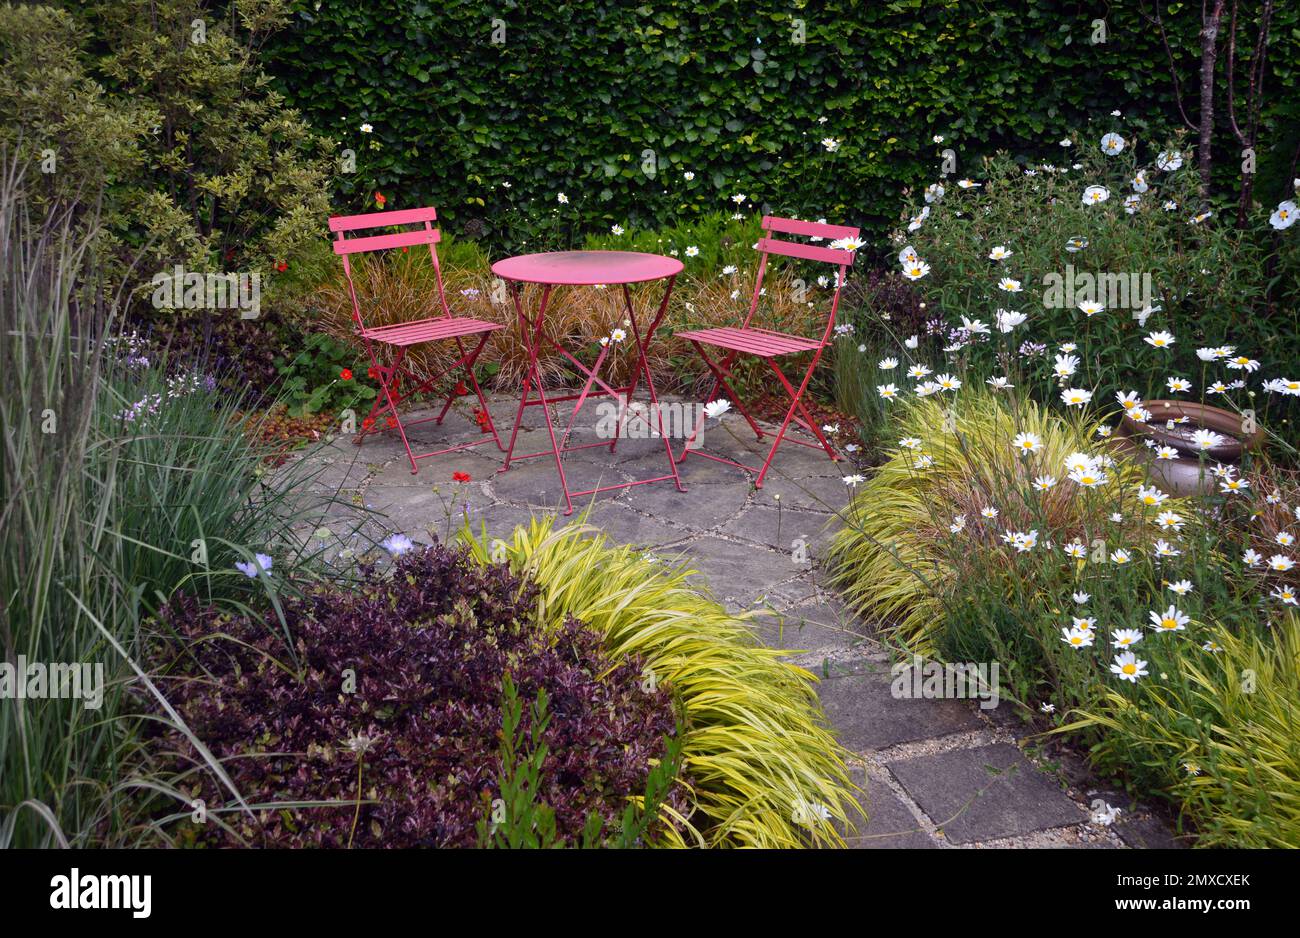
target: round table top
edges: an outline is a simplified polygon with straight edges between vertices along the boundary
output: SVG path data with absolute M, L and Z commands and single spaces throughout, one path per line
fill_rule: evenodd
M 666 278 L 680 273 L 684 265 L 676 258 L 648 253 L 617 251 L 565 251 L 522 255 L 504 259 L 492 265 L 492 272 L 506 280 L 554 285 L 583 285 L 635 283 Z

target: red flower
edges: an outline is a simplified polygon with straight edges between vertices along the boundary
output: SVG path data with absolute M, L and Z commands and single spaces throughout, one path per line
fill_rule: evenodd
M 371 366 L 367 372 L 368 376 L 373 379 L 377 378 L 377 371 L 375 367 Z
M 281 261 L 276 264 L 276 269 L 278 272 L 282 272 L 286 271 L 288 266 L 286 262 Z
M 389 416 L 386 422 L 388 428 L 393 428 L 397 426 L 397 419 L 393 416 Z
M 467 473 L 457 471 L 453 473 L 453 480 L 459 483 L 463 483 L 471 481 L 471 475 Z
M 373 427 L 375 422 L 373 418 L 368 417 L 363 419 L 362 425 L 364 429 L 369 429 Z
M 349 381 L 353 379 L 353 374 L 350 369 L 344 368 L 340 373 L 340 378 L 344 381 Z
M 464 396 L 469 393 L 463 381 L 457 383 L 455 390 L 455 394 L 459 396 Z
M 386 197 L 381 192 L 377 191 L 374 194 L 374 199 L 377 205 L 381 210 L 386 206 Z

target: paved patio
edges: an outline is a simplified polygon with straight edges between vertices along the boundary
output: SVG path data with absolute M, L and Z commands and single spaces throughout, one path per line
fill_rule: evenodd
M 896 699 L 890 692 L 890 657 L 869 624 L 850 616 L 826 583 L 822 561 L 831 530 L 850 492 L 841 479 L 849 470 L 807 447 L 783 445 L 761 491 L 738 469 L 691 455 L 678 467 L 689 492 L 678 493 L 670 481 L 591 496 L 589 521 L 617 541 L 642 547 L 665 560 L 684 559 L 700 572 L 699 584 L 732 610 L 762 609 L 755 633 L 768 645 L 797 650 L 794 659 L 823 678 L 818 689 L 830 723 L 849 750 L 871 821 L 851 842 L 857 847 L 1173 846 L 1167 826 L 1119 792 L 1094 788 L 1081 763 L 1069 753 L 1053 752 L 1049 760 L 1030 757 L 1035 746 L 1006 706 L 986 711 L 967 700 Z M 503 454 L 490 444 L 424 461 L 415 476 L 395 433 L 372 436 L 360 447 L 341 437 L 301 458 L 317 472 L 312 485 L 338 490 L 350 502 L 388 516 L 369 520 L 372 536 L 399 531 L 424 544 L 449 535 L 465 517 L 502 535 L 534 514 L 564 510 L 554 462 L 548 456 L 515 463 L 500 473 Z M 585 489 L 665 473 L 666 458 L 661 440 L 625 439 L 614 456 L 601 446 L 565 456 L 570 489 Z M 733 413 L 707 424 L 702 448 L 744 462 L 761 464 L 763 450 L 741 417 Z M 441 426 L 431 422 L 412 428 L 410 436 L 427 450 L 480 437 L 463 400 Z M 539 408 L 533 407 L 515 450 L 534 453 L 550 444 Z M 518 401 L 497 396 L 489 407 L 505 444 Z M 1110 828 L 1091 823 L 1089 807 L 1096 798 L 1126 810 Z M 596 441 L 593 410 L 587 426 L 576 428 L 570 445 Z M 453 472 L 468 473 L 471 482 L 453 482 Z

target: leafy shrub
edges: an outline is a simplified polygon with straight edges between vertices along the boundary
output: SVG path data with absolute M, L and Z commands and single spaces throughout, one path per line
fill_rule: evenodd
M 284 619 L 299 665 L 286 661 L 273 618 L 234 617 L 202 608 L 189 598 L 170 603 L 161 620 L 181 641 L 159 651 L 174 707 L 223 763 L 255 813 L 217 812 L 207 827 L 182 825 L 175 833 L 181 841 L 272 846 L 373 847 L 472 846 L 485 803 L 480 794 L 495 790 L 498 729 L 502 726 L 502 680 L 507 670 L 525 697 L 545 691 L 553 717 L 539 737 L 547 743 L 538 791 L 552 808 L 558 837 L 577 840 L 593 811 L 608 822 L 622 813 L 625 800 L 643 792 L 651 761 L 663 753 L 663 739 L 674 732 L 673 702 L 667 690 L 642 691 L 639 659 L 610 660 L 598 637 L 571 617 L 545 633 L 532 624 L 538 589 L 499 565 L 474 565 L 462 553 L 437 547 L 401 556 L 388 579 L 373 575 L 356 591 L 322 589 L 284 604 Z M 188 761 L 193 751 L 184 737 L 172 731 L 156 740 L 157 751 Z M 191 793 L 212 805 L 228 803 L 225 794 L 211 779 L 202 779 Z M 681 805 L 684 786 L 668 802 Z
M 645 677 L 670 691 L 679 702 L 684 728 L 680 738 L 684 771 L 692 785 L 683 802 L 666 803 L 661 842 L 670 845 L 789 847 L 843 844 L 830 819 L 846 820 L 859 810 L 845 762 L 848 754 L 824 725 L 811 673 L 781 660 L 787 653 L 763 647 L 748 629 L 746 615 L 734 616 L 702 594 L 686 568 L 667 567 L 628 547 L 610 547 L 605 536 L 580 524 L 553 530 L 554 519 L 535 519 L 530 526 L 516 528 L 511 539 L 497 544 L 485 533 L 477 540 L 468 529 L 459 536 L 481 564 L 503 547 L 509 565 L 538 584 L 537 622 L 548 631 L 562 630 L 569 618 L 578 618 L 599 635 L 605 651 L 614 661 L 637 661 Z
M 768 203 L 778 213 L 867 222 L 882 233 L 900 187 L 926 182 L 945 148 L 954 147 L 963 168 L 980 153 L 1057 133 L 1062 114 L 1101 114 L 1115 108 L 1163 126 L 1175 119 L 1166 52 L 1143 3 L 1112 3 L 1105 9 L 1105 42 L 1095 41 L 1097 10 L 1083 4 L 1038 0 L 1009 9 L 973 2 L 840 5 L 735 4 L 720 0 L 615 6 L 595 0 L 510 6 L 379 0 L 365 4 L 298 4 L 292 28 L 274 37 L 268 53 L 292 103 L 358 154 L 357 173 L 340 180 L 344 197 L 365 200 L 373 189 L 402 192 L 405 206 L 432 201 L 458 225 L 470 219 L 489 227 L 493 244 L 511 252 L 553 227 L 548 211 L 562 191 L 570 200 L 568 228 L 651 227 L 722 207 L 737 193 Z M 1294 104 L 1275 94 L 1263 114 L 1261 164 L 1275 181 L 1291 157 Z M 1167 33 L 1186 88 L 1195 86 L 1200 11 L 1186 6 L 1166 12 Z M 1280 88 L 1293 86 L 1296 12 L 1277 6 L 1270 62 Z M 840 141 L 834 153 L 820 143 L 827 137 Z
M 874 457 L 891 430 L 889 402 L 878 394 L 876 389 L 898 379 L 894 370 L 880 367 L 881 361 L 897 354 L 902 338 L 923 333 L 927 318 L 926 304 L 908 281 L 877 269 L 862 276 L 850 278 L 842 293 L 840 319 L 852 331 L 834 346 L 832 393 L 839 409 L 858 418 L 862 445 L 867 446 L 868 457 Z
M 370 402 L 376 395 L 375 388 L 357 380 L 357 375 L 365 375 L 369 367 L 369 359 L 359 359 L 355 347 L 338 342 L 325 333 L 317 332 L 306 336 L 302 350 L 291 358 L 277 358 L 275 363 L 281 379 L 276 389 L 290 416 L 308 416 L 322 412 L 336 413 L 345 408 L 358 406 L 360 402 Z
M 912 285 L 939 318 L 922 330 L 918 359 L 961 341 L 968 345 L 964 361 L 983 372 L 995 367 L 1041 398 L 1054 397 L 1050 356 L 1020 348 L 1018 353 L 956 324 L 977 320 L 992 329 L 1002 308 L 1025 314 L 1036 343 L 1049 349 L 1071 343 L 1089 371 L 1090 386 L 1100 398 L 1135 389 L 1142 398 L 1163 397 L 1169 376 L 1188 377 L 1201 395 L 1211 380 L 1244 377 L 1208 363 L 1196 351 L 1230 344 L 1268 371 L 1291 365 L 1290 351 L 1300 339 L 1300 319 L 1293 310 L 1270 308 L 1268 209 L 1256 210 L 1246 231 L 1230 228 L 1203 212 L 1192 152 L 1178 139 L 1156 146 L 1131 137 L 1118 119 L 1087 133 L 1070 135 L 1075 144 L 1062 152 L 1067 164 L 1025 166 L 1004 155 L 987 162 L 977 186 L 965 189 L 951 183 L 914 201 L 911 230 L 895 233 L 895 245 L 919 254 L 922 274 Z M 1177 337 L 1152 369 L 1144 336 L 1161 329 Z M 1124 147 L 1116 156 L 1102 153 L 1102 130 L 1119 135 Z M 1088 189 L 1099 187 L 1107 196 L 1095 205 L 1083 200 Z M 1097 313 L 1081 309 L 1085 298 L 1107 306 Z M 1018 293 L 999 287 L 1002 277 L 1020 282 Z M 1228 395 L 1238 408 L 1253 407 L 1244 395 Z M 1120 277 L 1119 290 L 1107 290 L 1105 277 Z M 1142 278 L 1150 278 L 1151 296 L 1142 301 Z M 1010 252 L 1002 261 L 989 257 L 997 247 Z M 1178 156 L 1161 171 L 1161 153 Z M 1086 277 L 1097 278 L 1097 289 L 1088 295 Z
M 15 119 L 0 130 L 0 141 L 20 145 L 23 163 L 41 169 L 41 186 L 34 186 L 34 205 L 52 206 L 103 190 L 104 202 L 97 245 L 109 284 L 125 284 L 140 318 L 212 332 L 206 321 L 234 315 L 228 311 L 180 310 L 154 314 L 148 307 L 151 277 L 178 264 L 194 272 L 242 271 L 262 274 L 264 307 L 296 310 L 311 278 L 301 276 L 319 265 L 321 225 L 329 210 L 330 143 L 306 124 L 262 74 L 256 53 L 267 35 L 287 22 L 289 0 L 260 0 L 231 4 L 192 0 L 98 0 L 61 9 L 32 4 L 9 4 L 0 11 L 0 54 L 4 62 L 0 104 Z M 244 322 L 245 333 L 258 327 Z

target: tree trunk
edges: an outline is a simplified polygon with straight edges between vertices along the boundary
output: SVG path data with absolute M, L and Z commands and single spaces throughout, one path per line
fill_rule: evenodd
M 1214 123 L 1214 91 L 1218 33 L 1226 0 L 1215 0 L 1213 11 L 1203 20 L 1201 51 L 1199 133 L 1200 137 L 1198 154 L 1202 199 L 1208 199 L 1211 191 L 1211 172 L 1212 168 L 1211 145 Z

